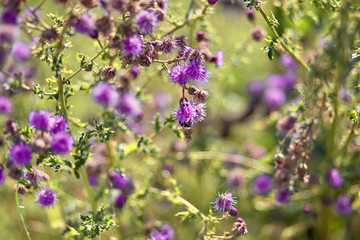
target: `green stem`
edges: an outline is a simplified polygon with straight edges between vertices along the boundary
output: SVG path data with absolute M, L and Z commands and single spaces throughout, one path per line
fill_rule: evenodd
M 65 115 L 67 115 L 67 112 L 65 98 L 64 94 L 63 83 L 62 78 L 60 73 L 57 79 L 58 89 L 59 101 L 60 107 L 60 111 Z
M 83 166 L 79 169 L 79 173 L 81 177 L 85 187 L 88 197 L 89 203 L 90 201 L 91 208 L 94 214 L 96 213 L 96 202 L 93 193 L 93 189 L 90 184 L 87 173 L 86 172 L 84 166 Z
M 310 69 L 302 58 L 296 55 L 293 50 L 288 47 L 279 35 L 275 29 L 273 25 L 270 21 L 269 18 L 262 8 L 261 7 L 261 6 L 256 9 L 261 13 L 261 14 L 267 23 L 270 29 L 278 40 L 284 49 L 295 59 L 308 71 L 310 70 Z
M 28 239 L 31 240 L 31 238 L 25 223 L 24 218 L 20 210 L 19 200 L 18 196 L 18 193 L 19 181 L 16 186 L 15 193 L 16 207 L 17 205 L 18 212 L 20 216 L 21 221 L 25 231 Z
M 111 148 L 110 140 L 108 141 L 106 141 L 105 144 L 107 149 L 109 162 L 109 168 L 112 168 L 114 165 L 116 161 L 116 159 Z

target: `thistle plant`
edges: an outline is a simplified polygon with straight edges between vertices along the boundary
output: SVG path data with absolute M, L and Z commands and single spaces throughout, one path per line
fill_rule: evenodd
M 250 0 L 242 1 L 190 0 L 186 1 L 160 0 L 3 0 L 0 13 L 0 190 L 4 206 L 0 208 L 11 221 L 0 221 L 3 228 L 0 238 L 13 239 L 162 239 L 202 239 L 206 240 L 248 238 L 253 239 L 355 239 L 360 233 L 355 226 L 359 219 L 359 103 L 359 3 L 354 0 L 336 1 L 286 2 Z

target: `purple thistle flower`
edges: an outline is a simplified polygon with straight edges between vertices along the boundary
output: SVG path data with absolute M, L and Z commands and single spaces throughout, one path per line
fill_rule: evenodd
M 343 178 L 341 174 L 339 173 L 338 169 L 334 168 L 332 168 L 327 172 L 326 177 L 327 182 L 328 180 L 329 185 L 333 187 L 337 187 L 341 186 L 343 182 Z
M 139 28 L 140 33 L 143 34 L 147 34 L 151 33 L 156 26 L 157 24 L 157 20 L 158 20 L 156 15 L 154 12 L 145 10 L 143 10 L 139 12 L 136 17 L 136 22 Z
M 189 78 L 189 76 L 187 74 L 186 67 L 183 65 L 177 65 L 173 67 L 170 74 L 171 79 L 174 83 L 178 83 L 180 85 L 186 84 Z
M 50 131 L 54 134 L 60 132 L 65 132 L 68 127 L 68 124 L 65 117 L 62 115 L 55 115 L 57 116 L 53 116 L 50 121 Z
M 87 34 L 89 35 L 93 33 L 95 26 L 95 22 L 91 16 L 89 14 L 86 13 L 82 14 L 80 18 L 76 19 L 73 24 L 74 30 L 80 33 Z
M 125 115 L 130 116 L 137 118 L 141 117 L 143 113 L 143 111 L 141 107 L 141 101 L 131 94 L 127 92 L 122 94 L 121 94 L 115 107 L 118 112 Z
M 92 95 L 94 100 L 99 103 L 106 107 L 107 106 L 114 106 L 119 96 L 119 95 L 115 89 L 109 84 L 105 82 L 102 82 L 98 84 L 93 88 L 93 92 Z
M 223 66 L 223 55 L 224 55 L 223 51 L 220 50 L 219 49 L 213 57 L 211 61 L 214 62 L 215 62 L 216 68 L 220 67 L 218 66 Z
M 183 100 L 179 105 L 179 109 L 174 109 L 173 113 L 179 121 L 180 125 L 189 127 L 193 125 L 192 124 L 202 120 L 205 115 L 205 111 L 204 110 L 205 104 L 199 103 L 188 102 L 187 100 Z
M 260 100 L 262 97 L 264 90 L 264 82 L 259 80 L 254 80 L 249 82 L 248 81 L 247 87 L 247 91 L 250 96 L 254 99 Z
M 186 64 L 186 75 L 196 82 L 201 82 L 205 80 L 206 80 L 207 74 L 206 66 L 203 65 L 203 64 L 196 60 L 192 60 Z
M 297 64 L 296 62 L 291 55 L 287 54 L 282 54 L 280 58 L 281 63 L 285 69 L 287 69 L 296 70 L 297 68 Z
M 58 201 L 57 196 L 57 195 L 52 189 L 45 187 L 37 190 L 37 191 L 35 194 L 35 200 L 37 203 L 37 205 L 41 205 L 43 207 L 47 207 L 51 206 Z
M 115 199 L 115 203 L 114 204 L 116 208 L 122 209 L 125 205 L 127 200 L 126 196 L 122 195 L 120 195 Z
M 266 175 L 260 175 L 255 179 L 253 183 L 252 188 L 254 192 L 254 193 L 259 194 L 265 194 L 272 190 L 273 185 L 272 183 L 272 179 L 270 176 Z
M 12 9 L 8 8 L 9 9 L 4 9 L 2 13 L 0 18 L 2 23 L 13 25 L 17 25 L 18 21 L 16 11 L 15 13 Z
M 29 115 L 29 120 L 30 124 L 34 126 L 36 129 L 41 130 L 49 130 L 51 123 L 52 114 L 48 111 L 44 110 L 40 110 L 38 111 L 31 111 Z
M 279 191 L 278 191 L 275 196 L 275 199 L 277 202 L 286 204 L 290 202 L 291 201 L 291 197 L 290 190 L 288 189 L 283 189 Z
M 286 100 L 286 96 L 283 90 L 279 88 L 267 88 L 264 94 L 264 98 L 265 102 L 270 110 L 275 110 L 277 109 L 284 104 Z
M 0 96 L 0 114 L 7 114 L 11 112 L 12 110 L 12 103 L 8 98 L 4 96 Z
M 74 143 L 74 139 L 73 139 L 72 135 L 66 132 L 58 132 L 52 136 L 51 144 L 51 148 L 55 153 L 64 154 L 65 154 L 71 151 Z
M 159 44 L 159 46 L 160 50 L 164 52 L 165 53 L 171 53 L 174 49 L 176 46 L 175 40 L 174 42 L 171 38 L 172 37 L 165 37 Z
M 35 186 L 39 184 L 42 180 L 46 180 L 46 176 L 44 172 L 41 171 L 36 168 L 32 168 L 34 169 L 31 171 L 27 169 L 25 169 L 24 174 L 25 179 L 31 182 L 31 184 L 35 185 Z
M 139 56 L 141 52 L 143 47 L 141 38 L 139 36 L 133 35 L 123 40 L 123 47 L 124 55 L 126 56 L 130 56 L 135 57 Z
M 6 174 L 5 176 L 5 174 L 3 166 L 0 165 L 0 184 L 2 184 L 4 182 Z
M 166 240 L 166 239 L 159 231 L 155 230 L 156 231 L 152 231 L 150 235 L 150 238 L 147 240 Z
M 217 194 L 218 196 L 215 202 L 212 202 L 214 210 L 220 212 L 224 212 L 230 210 L 230 209 L 233 205 L 237 203 L 237 202 L 232 195 L 232 193 L 226 192 L 222 194 Z
M 29 47 L 25 42 L 21 41 L 18 41 L 14 43 L 11 49 L 11 54 L 16 58 L 19 60 L 26 60 L 30 57 L 31 53 L 31 51 Z
M 109 171 L 108 176 L 109 179 L 113 185 L 114 188 L 121 188 L 119 189 L 126 188 L 130 183 L 131 185 L 131 179 L 130 177 L 126 177 L 121 173 L 117 171 L 111 170 L 113 171 Z
M 91 186 L 97 186 L 98 184 L 98 176 L 96 175 L 88 175 L 88 179 Z
M 15 144 L 14 144 L 10 150 L 10 156 L 11 160 L 15 162 L 18 165 L 24 165 L 28 164 L 31 160 L 32 156 L 32 153 L 30 148 L 26 143 L 22 142 L 19 143 Z
M 137 65 L 132 65 L 130 71 L 129 71 L 131 75 L 135 78 L 140 74 L 141 70 L 139 66 Z
M 174 233 L 173 226 L 172 228 L 169 224 L 165 224 L 158 229 L 158 230 L 164 238 L 166 240 L 170 240 L 174 238 Z
M 346 195 L 340 195 L 337 199 L 334 205 L 334 209 L 339 213 L 337 214 L 344 215 L 342 216 L 350 214 L 352 211 L 352 202 L 350 198 Z

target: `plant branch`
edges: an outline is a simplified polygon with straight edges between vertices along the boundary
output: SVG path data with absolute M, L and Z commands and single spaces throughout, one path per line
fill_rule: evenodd
M 16 204 L 21 221 L 25 231 L 28 239 L 31 240 L 31 238 L 25 223 L 24 218 L 20 210 L 19 200 L 18 193 L 19 182 L 18 181 L 16 187 L 15 192 L 15 196 Z

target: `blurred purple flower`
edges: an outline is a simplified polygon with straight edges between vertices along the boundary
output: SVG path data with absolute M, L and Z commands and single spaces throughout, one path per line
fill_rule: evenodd
M 224 55 L 223 51 L 219 50 L 218 50 L 211 60 L 213 62 L 215 62 L 216 69 L 217 68 L 220 66 L 223 66 L 223 55 Z
M 36 201 L 38 205 L 40 205 L 43 207 L 47 207 L 51 206 L 58 201 L 57 196 L 57 194 L 51 189 L 46 187 L 44 188 L 39 188 L 35 194 L 35 201 Z
M 126 196 L 122 195 L 120 195 L 115 199 L 115 203 L 114 204 L 116 208 L 122 209 L 125 205 L 127 200 Z
M 139 56 L 141 52 L 143 47 L 141 38 L 139 36 L 133 35 L 123 40 L 123 44 L 124 56 L 128 56 L 137 57 Z
M 278 191 L 275 196 L 276 203 L 277 202 L 286 204 L 289 203 L 291 201 L 291 197 L 290 190 L 288 189 L 283 189 L 279 191 Z
M 53 116 L 50 121 L 50 131 L 54 134 L 60 132 L 65 132 L 68 127 L 68 124 L 65 117 L 62 115 L 55 115 L 57 116 Z
M 7 24 L 13 25 L 17 25 L 18 21 L 16 12 L 9 8 L 7 8 L 3 10 L 0 17 L 1 22 Z
M 260 175 L 255 179 L 253 183 L 252 188 L 254 192 L 254 193 L 259 194 L 265 194 L 271 191 L 271 190 L 273 186 L 272 179 L 270 176 L 266 175 Z
M 254 99 L 260 100 L 262 97 L 264 90 L 264 82 L 260 80 L 253 80 L 249 82 L 248 81 L 247 87 L 247 91 L 250 96 Z
M 283 90 L 279 88 L 269 88 L 265 90 L 264 97 L 265 102 L 270 110 L 276 110 L 285 103 L 286 99 L 286 96 Z
M 229 187 L 236 188 L 236 189 L 242 187 L 245 181 L 243 169 L 239 168 L 234 168 L 229 172 L 227 176 L 227 180 L 226 182 Z
M 338 169 L 334 168 L 332 168 L 327 172 L 326 177 L 327 182 L 328 180 L 329 185 L 333 187 L 337 187 L 341 186 L 343 182 L 343 178 L 341 174 L 339 173 Z
M 340 195 L 337 199 L 334 205 L 334 209 L 339 213 L 337 214 L 344 215 L 342 216 L 350 214 L 352 211 L 352 202 L 350 198 L 346 195 Z
M 18 28 L 15 27 L 11 25 L 7 24 L 0 24 L 0 41 L 3 42 L 12 42 L 16 39 L 18 38 L 19 32 Z
M 126 93 L 122 93 L 119 98 L 115 107 L 118 112 L 125 115 L 137 118 L 141 117 L 143 113 L 143 111 L 141 107 L 141 101 L 131 94 L 127 92 Z
M 74 30 L 80 33 L 87 34 L 89 35 L 93 33 L 95 26 L 95 22 L 92 17 L 87 13 L 85 13 L 81 15 L 80 18 L 76 18 L 76 19 L 73 23 Z
M 105 82 L 100 82 L 102 83 L 97 84 L 93 89 L 92 95 L 94 100 L 99 103 L 106 107 L 109 106 L 115 106 L 116 102 L 118 99 L 119 95 L 115 89 L 109 84 Z
M 285 69 L 287 69 L 296 70 L 297 68 L 297 63 L 294 58 L 290 55 L 285 53 L 281 55 L 280 59 L 281 63 Z
M 168 92 L 166 91 L 158 91 L 153 94 L 153 98 L 154 104 L 155 104 L 157 108 L 164 109 L 168 107 L 170 102 L 171 98 Z
M 72 150 L 74 142 L 72 135 L 66 132 L 58 132 L 52 136 L 51 145 L 51 149 L 56 153 L 60 154 L 64 154 L 68 153 Z
M 147 34 L 151 33 L 156 26 L 157 24 L 157 20 L 158 20 L 156 15 L 154 12 L 145 10 L 143 10 L 139 12 L 136 17 L 136 22 L 139 28 L 140 33 L 143 34 Z
M 0 165 L 0 183 L 1 185 L 4 181 L 6 176 L 4 170 L 3 166 Z
M 16 58 L 20 60 L 27 60 L 31 55 L 31 51 L 29 47 L 25 42 L 21 41 L 18 41 L 14 43 L 11 49 L 11 54 Z
M 14 144 L 10 150 L 10 159 L 18 165 L 24 165 L 28 164 L 31 160 L 32 156 L 32 153 L 30 148 L 26 143 L 22 142 L 16 144 Z
M 0 114 L 7 114 L 11 112 L 12 110 L 12 103 L 8 98 L 4 96 L 0 96 Z
M 29 114 L 29 120 L 30 124 L 34 126 L 36 129 L 41 130 L 49 130 L 51 124 L 51 120 L 52 116 L 51 112 L 50 112 L 46 110 L 40 110 L 38 111 L 31 111 Z

